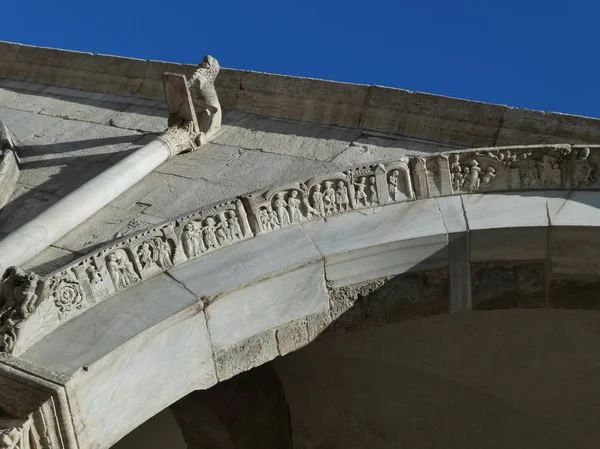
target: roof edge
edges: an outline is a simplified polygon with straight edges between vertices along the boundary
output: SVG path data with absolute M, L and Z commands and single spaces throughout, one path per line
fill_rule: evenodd
M 600 143 L 600 120 L 581 116 L 517 108 L 375 85 L 366 85 L 224 68 L 217 79 L 216 85 L 223 109 L 235 109 L 265 116 L 351 128 L 388 135 L 423 139 L 465 147 L 552 143 L 559 141 L 588 144 Z M 183 73 L 189 76 L 195 71 L 196 65 L 115 56 L 43 47 L 0 41 L 0 78 L 16 79 L 49 85 L 158 100 L 164 99 L 161 76 L 165 72 Z

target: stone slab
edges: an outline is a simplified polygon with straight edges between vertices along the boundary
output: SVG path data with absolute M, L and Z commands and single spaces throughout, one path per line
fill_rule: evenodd
M 341 168 L 345 169 L 349 167 L 339 167 L 338 165 L 322 161 L 315 161 L 303 158 L 251 150 L 244 150 L 240 157 L 209 179 L 213 182 L 219 183 L 227 187 L 234 192 L 245 193 L 260 189 L 267 188 L 292 181 L 305 181 L 317 175 L 334 172 Z M 270 170 L 264 170 L 267 166 Z
M 50 246 L 42 252 L 29 260 L 22 264 L 21 268 L 27 271 L 32 271 L 41 276 L 47 275 L 65 266 L 77 258 L 82 256 L 82 254 L 53 246 Z
M 161 274 L 120 293 L 109 299 L 94 306 L 81 315 L 56 328 L 49 336 L 35 344 L 22 354 L 22 358 L 63 373 L 73 373 L 85 366 L 89 366 L 109 354 L 121 345 L 183 310 L 197 304 L 197 298 L 178 283 L 165 274 Z M 58 324 L 54 321 L 50 326 Z
M 293 121 L 281 120 L 253 115 L 247 115 L 246 118 L 230 126 L 215 138 L 213 142 L 248 149 L 259 150 L 266 152 L 282 154 L 314 160 L 328 161 L 332 159 L 345 149 L 360 134 L 358 130 Z
M 223 248 L 218 251 L 208 254 L 169 270 L 169 274 L 197 296 L 214 296 L 281 273 L 321 259 L 321 255 L 309 238 L 299 225 L 267 234 Z
M 325 256 L 327 279 L 337 285 L 347 285 L 369 279 L 397 274 L 413 269 L 437 267 L 447 262 L 447 231 L 435 199 L 431 199 L 362 210 L 332 217 L 324 221 L 311 222 L 302 225 L 319 250 Z
M 108 447 L 142 423 L 190 392 L 200 389 L 207 389 L 216 383 L 215 369 L 203 312 L 176 317 L 154 330 L 128 342 L 102 360 L 88 367 L 87 371 L 80 371 L 70 385 L 91 447 Z
M 157 172 L 195 179 L 209 179 L 239 158 L 242 152 L 239 148 L 230 146 L 209 143 L 196 151 L 179 155 L 163 164 L 156 169 Z
M 598 257 L 598 250 L 600 243 L 600 237 L 597 228 L 573 227 L 552 227 L 550 232 L 549 251 L 550 268 L 553 273 L 558 273 L 574 275 L 600 275 L 600 260 Z
M 322 263 L 314 263 L 287 273 L 261 281 L 223 296 L 206 308 L 207 321 L 213 347 L 217 351 L 238 343 L 268 330 L 322 311 L 328 309 L 328 296 L 326 288 Z
M 64 236 L 55 242 L 54 246 L 77 252 L 90 252 L 97 246 L 107 241 L 117 238 L 117 233 L 131 220 L 138 216 L 140 212 L 109 207 L 104 207 Z
M 470 230 L 516 227 L 544 227 L 549 225 L 546 203 L 546 197 L 536 192 L 519 192 L 517 193 L 493 194 L 472 194 L 463 196 L 463 202 L 468 224 Z
M 549 229 L 545 227 L 541 228 L 530 227 L 528 228 L 514 228 L 483 230 L 474 230 L 470 232 L 470 260 L 474 262 L 480 261 L 523 260 L 535 260 L 546 259 L 548 252 L 548 237 Z
M 167 110 L 163 107 L 155 107 L 140 105 L 132 105 L 127 108 L 110 119 L 109 123 L 111 126 L 145 132 L 162 133 L 167 127 Z
M 586 191 L 575 191 L 571 192 L 558 192 L 548 199 L 548 209 L 550 221 L 553 227 L 570 226 L 579 226 L 583 227 L 590 226 L 600 226 L 600 196 L 598 192 Z
M 325 258 L 326 279 L 330 285 L 341 287 L 376 278 L 395 275 L 411 271 L 427 270 L 448 265 L 448 237 L 446 233 L 441 234 L 386 243 L 332 255 Z
M 443 145 L 436 142 L 410 139 L 406 138 L 389 138 L 362 134 L 359 138 L 355 140 L 331 161 L 342 166 L 350 167 L 356 165 L 372 163 L 374 161 L 399 160 L 402 155 L 428 155 L 439 152 L 448 151 L 455 148 L 450 146 Z
M 462 198 L 459 196 L 451 196 L 438 198 L 436 200 L 439 209 L 441 213 L 444 224 L 448 233 L 463 233 L 468 231 L 464 208 L 463 209 Z

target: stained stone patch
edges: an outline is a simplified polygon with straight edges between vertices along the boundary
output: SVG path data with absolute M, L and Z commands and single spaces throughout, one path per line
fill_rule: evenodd
M 472 264 L 471 272 L 472 278 L 472 298 L 474 310 L 485 310 L 515 308 L 533 308 L 546 307 L 545 288 L 545 266 L 544 262 L 522 263 L 482 262 Z
M 570 277 L 554 275 L 549 285 L 549 305 L 554 308 L 600 310 L 600 278 L 597 276 L 584 276 Z
M 273 359 L 279 355 L 276 335 L 274 330 L 270 329 L 266 331 L 251 337 L 229 347 L 214 352 L 214 359 L 216 368 L 217 378 L 221 381 L 232 377 L 239 373 L 263 364 Z
M 374 281 L 337 288 L 330 289 L 330 305 L 332 321 L 332 331 L 348 332 L 359 328 L 445 313 L 449 313 L 449 282 L 447 268 L 419 273 L 413 273 L 378 279 Z

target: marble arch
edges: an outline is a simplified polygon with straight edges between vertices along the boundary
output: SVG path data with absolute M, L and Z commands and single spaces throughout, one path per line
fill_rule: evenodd
M 105 246 L 39 281 L 37 310 L 19 323 L 16 343 L 3 358 L 8 367 L 29 363 L 60 374 L 60 381 L 47 374 L 65 395 L 65 408 L 78 415 L 71 424 L 77 440 L 93 448 L 106 448 L 140 424 L 189 392 L 200 390 L 304 346 L 322 334 L 413 317 L 477 310 L 519 307 L 590 307 L 589 301 L 574 298 L 587 282 L 568 278 L 575 271 L 593 276 L 598 269 L 591 243 L 597 238 L 600 215 L 596 206 L 595 178 L 580 175 L 582 165 L 595 169 L 600 147 L 553 145 L 473 150 L 415 160 L 376 163 L 247 195 L 200 210 Z M 406 298 L 389 297 L 385 315 L 364 314 L 370 305 L 362 299 L 392 283 L 406 293 Z M 533 160 L 540 183 L 545 181 L 544 161 L 561 159 L 561 185 L 524 186 L 523 177 L 533 176 L 528 168 Z M 333 210 L 319 214 L 321 197 L 311 195 L 319 182 L 326 192 L 329 179 L 337 181 Z M 150 257 L 155 269 L 145 271 L 143 244 L 159 255 L 159 239 L 167 243 L 168 262 Z M 399 176 L 397 167 L 405 167 L 405 176 L 421 187 L 419 194 L 409 190 L 410 183 L 403 183 L 402 195 L 396 195 L 397 184 L 389 178 Z M 479 168 L 479 183 L 470 176 L 458 185 L 456 164 Z M 376 193 L 365 193 L 366 204 L 358 204 L 363 180 L 376 178 Z M 186 238 L 203 238 L 203 250 L 192 253 L 183 247 Z M 274 221 L 261 221 L 262 210 L 270 210 Z M 130 262 L 110 268 L 108 263 L 127 257 Z M 501 287 L 493 284 L 495 275 L 508 279 Z M 118 283 L 130 271 L 132 282 Z M 112 286 L 93 284 L 98 277 Z M 492 166 L 494 177 L 483 181 Z

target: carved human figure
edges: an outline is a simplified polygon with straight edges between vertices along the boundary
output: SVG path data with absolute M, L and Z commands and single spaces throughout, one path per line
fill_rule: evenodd
M 153 240 L 157 253 L 157 263 L 163 270 L 172 267 L 171 256 L 171 248 L 167 242 L 160 238 L 156 238 Z
M 459 161 L 459 154 L 453 154 L 452 158 L 452 162 L 450 166 L 451 178 L 452 187 L 455 192 L 457 192 L 461 190 L 463 186 L 464 181 L 464 177 L 462 172 L 462 168 Z
M 535 188 L 539 187 L 540 181 L 538 175 L 536 162 L 532 160 L 528 160 L 525 169 L 525 173 L 523 177 L 523 186 L 526 188 Z
M 108 260 L 107 267 L 110 275 L 114 283 L 116 288 L 124 288 L 140 279 L 135 272 L 132 264 L 126 259 L 114 253 L 108 254 Z
M 593 173 L 594 169 L 589 161 L 590 149 L 585 147 L 578 155 L 576 161 L 574 177 L 574 185 L 576 186 L 583 185 L 587 186 L 594 182 L 594 178 Z
M 237 217 L 235 212 L 234 211 L 230 211 L 229 216 L 227 219 L 231 237 L 232 239 L 237 238 L 237 239 L 241 239 L 243 238 L 243 234 Z
M 393 201 L 397 201 L 399 198 L 399 191 L 398 186 L 399 178 L 398 180 L 399 175 L 399 171 L 394 169 L 389 177 L 389 189 L 390 197 L 391 197 Z
M 221 220 L 216 230 L 216 234 L 218 242 L 222 245 L 224 244 L 226 240 L 230 240 L 231 236 L 228 224 L 226 220 L 227 219 L 221 219 Z
M 557 188 L 561 187 L 561 171 L 560 167 L 558 163 L 554 163 L 552 167 L 551 172 L 549 183 L 549 187 Z
M 338 187 L 336 191 L 336 203 L 340 212 L 346 211 L 348 208 L 349 199 L 348 194 L 348 190 L 343 181 L 339 181 L 337 185 Z
M 267 210 L 263 208 L 262 208 L 258 210 L 259 218 L 259 219 L 261 223 L 263 231 L 264 230 L 270 230 L 274 229 L 273 227 Z
M 542 187 L 551 187 L 553 174 L 552 172 L 554 159 L 547 155 L 544 155 L 542 162 L 538 164 L 541 166 L 541 170 L 540 181 Z
M 376 179 L 373 175 L 369 178 L 369 182 L 368 199 L 369 205 L 374 205 L 379 203 L 377 188 L 376 183 Z
M 218 247 L 218 241 L 216 235 L 217 226 L 215 221 L 211 216 L 206 219 L 206 225 L 203 229 L 203 233 L 205 244 L 207 249 L 214 249 Z
M 362 204 L 364 206 L 368 206 L 367 201 L 368 203 L 367 196 L 365 191 L 366 185 L 366 181 L 364 177 L 362 177 L 357 181 L 359 182 L 354 183 L 355 187 L 355 195 L 356 205 L 359 206 Z
M 147 268 L 154 263 L 153 258 L 152 250 L 148 242 L 144 242 L 140 247 L 138 251 L 138 256 L 141 264 L 143 268 Z
M 486 169 L 486 171 L 481 180 L 481 184 L 482 184 L 487 186 L 491 184 L 496 175 L 496 170 L 492 167 L 491 166 Z
M 195 221 L 191 221 L 185 225 L 184 230 L 182 234 L 182 242 L 184 251 L 187 257 L 190 258 L 195 257 L 206 250 L 203 240 L 201 236 L 197 225 Z
M 332 186 L 332 181 L 325 181 L 325 188 L 323 192 L 323 198 L 325 211 L 328 215 L 336 212 L 335 198 L 335 192 Z
M 470 169 L 468 175 L 465 176 L 467 184 L 467 190 L 470 192 L 477 191 L 480 186 L 480 175 L 481 169 L 477 161 L 473 159 L 470 163 Z
M 276 214 L 270 206 L 267 210 L 268 214 L 268 218 L 272 229 L 276 229 L 276 228 L 280 227 L 280 223 Z
M 299 222 L 302 220 L 302 215 L 300 209 L 301 200 L 297 198 L 298 194 L 297 190 L 292 190 L 288 199 L 288 203 L 290 218 L 292 223 Z
M 324 205 L 322 189 L 321 184 L 315 184 L 312 196 L 313 206 L 314 208 L 320 216 L 325 216 L 325 209 Z
M 290 224 L 290 217 L 287 210 L 287 204 L 284 198 L 284 192 L 278 192 L 274 204 L 277 215 L 278 220 L 281 226 L 288 224 Z

